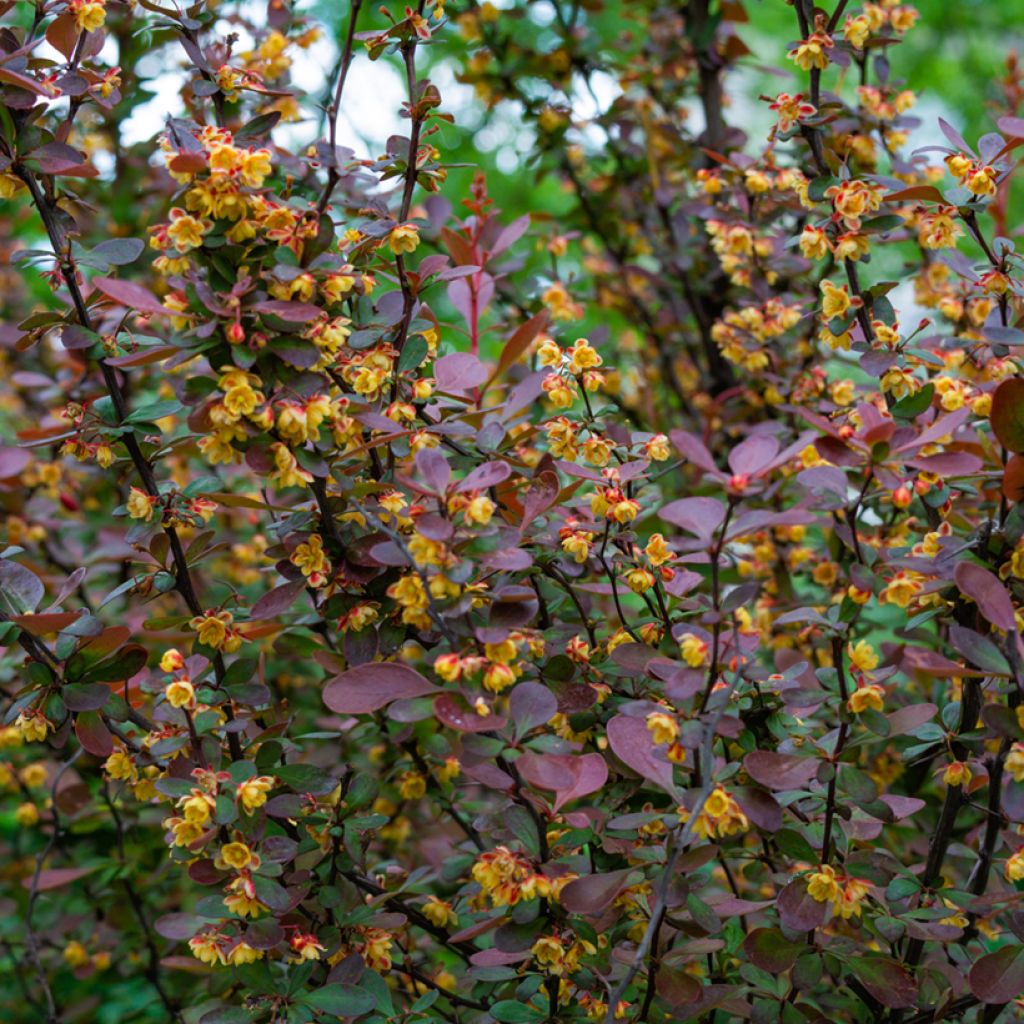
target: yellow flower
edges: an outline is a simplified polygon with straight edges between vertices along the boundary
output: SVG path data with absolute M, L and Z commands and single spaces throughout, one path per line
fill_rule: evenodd
M 275 779 L 271 776 L 257 776 L 246 780 L 237 786 L 236 795 L 238 800 L 247 812 L 251 812 L 265 804 L 267 800 L 267 794 L 273 786 Z
M 98 30 L 105 24 L 105 0 L 72 0 L 68 7 L 69 12 L 74 14 L 76 25 L 81 32 L 93 32 Z
M 840 889 L 834 868 L 829 865 L 822 865 L 818 871 L 811 873 L 808 877 L 808 894 L 818 902 L 833 902 L 840 896 Z
M 672 560 L 674 554 L 664 539 L 663 535 L 659 533 L 654 533 L 650 538 L 644 550 L 647 557 L 653 566 L 658 567 Z
M 1016 782 L 1024 782 L 1024 744 L 1020 743 L 1014 743 L 1005 761 L 1005 767 L 1008 772 Z
M 879 686 L 873 684 L 859 687 L 850 695 L 847 704 L 849 710 L 855 714 L 859 714 L 868 709 L 881 712 L 884 707 L 884 690 Z
M 740 808 L 734 797 L 722 786 L 717 786 L 706 799 L 694 824 L 694 832 L 706 840 L 716 836 L 723 838 L 749 830 L 749 820 Z
M 90 961 L 90 956 L 85 947 L 78 941 L 72 940 L 65 947 L 62 953 L 64 959 L 70 967 L 75 968 L 83 966 Z
M 243 154 L 241 165 L 241 176 L 244 183 L 249 186 L 258 188 L 262 186 L 266 177 L 272 172 L 271 154 L 268 149 L 263 148 Z
M 687 664 L 694 669 L 706 665 L 709 651 L 709 645 L 698 637 L 691 633 L 684 633 L 679 638 L 679 644 L 682 655 Z
M 243 965 L 257 961 L 264 957 L 264 951 L 255 949 L 242 940 L 230 950 L 227 955 L 227 959 L 228 963 L 234 966 L 238 966 Z
M 319 960 L 326 947 L 319 943 L 315 935 L 308 933 L 295 932 L 289 941 L 290 947 L 296 955 L 295 963 L 307 960 Z
M 836 912 L 842 919 L 848 919 L 855 916 L 860 917 L 862 904 L 869 893 L 868 884 L 859 879 L 847 878 L 837 898 L 833 900 L 833 905 Z
M 388 235 L 388 245 L 395 256 L 414 252 L 419 245 L 420 239 L 417 226 L 410 223 L 395 226 Z
M 865 640 L 859 640 L 848 645 L 847 652 L 851 662 L 856 668 L 863 672 L 867 672 L 876 668 L 880 659 L 872 645 Z
M 129 516 L 134 519 L 140 519 L 148 522 L 152 519 L 154 507 L 157 503 L 158 499 L 133 486 L 130 490 L 130 494 L 126 506 Z
M 821 282 L 820 287 L 823 296 L 822 307 L 822 314 L 825 320 L 831 320 L 838 317 L 844 317 L 850 309 L 852 304 L 847 285 L 839 286 L 826 279 Z
M 651 735 L 653 742 L 657 745 L 674 742 L 679 736 L 679 725 L 675 718 L 668 714 L 661 712 L 651 712 L 646 718 L 647 728 Z
M 14 725 L 23 740 L 29 742 L 43 741 L 53 726 L 44 715 L 38 713 L 26 715 L 23 711 L 15 721 Z
M 664 434 L 659 433 L 654 435 L 644 443 L 644 450 L 647 456 L 654 461 L 665 461 L 670 457 L 671 451 L 668 437 Z
M 193 617 L 189 623 L 190 627 L 197 632 L 200 643 L 218 650 L 223 650 L 231 654 L 240 647 L 242 640 L 241 635 L 231 628 L 233 621 L 233 614 L 228 611 L 215 612 L 208 610 L 204 615 Z
M 212 966 L 218 963 L 222 965 L 227 963 L 223 950 L 225 938 L 218 933 L 214 932 L 197 935 L 189 940 L 189 946 L 194 956 L 202 962 Z
M 960 787 L 969 784 L 973 776 L 973 774 L 969 766 L 966 762 L 958 761 L 952 761 L 945 769 L 943 773 L 943 781 L 947 786 L 954 787 Z
M 191 705 L 194 698 L 194 687 L 188 678 L 183 678 L 172 681 L 165 689 L 165 695 L 169 704 L 176 708 L 183 708 Z
M 1004 874 L 1008 881 L 1012 882 L 1016 882 L 1024 879 L 1024 847 L 1020 847 L 1007 861 L 1004 868 Z
M 323 549 L 322 537 L 314 533 L 308 540 L 298 545 L 289 558 L 291 563 L 298 567 L 313 587 L 323 586 L 327 581 L 326 574 L 330 572 L 331 566 Z
M 137 771 L 131 757 L 126 751 L 118 750 L 109 755 L 104 764 L 104 770 L 112 779 L 125 781 L 135 779 Z
M 28 802 L 24 802 L 18 806 L 15 812 L 15 818 L 17 823 L 23 827 L 31 827 L 38 823 L 40 816 L 39 810 L 34 803 Z
M 450 904 L 434 896 L 429 896 L 422 908 L 423 915 L 435 925 L 439 927 L 451 927 L 457 925 L 458 919 Z
M 829 60 L 826 50 L 833 46 L 833 39 L 824 32 L 815 32 L 788 52 L 787 56 L 797 64 L 803 71 L 808 71 L 813 68 L 823 70 L 828 66 Z
M 221 848 L 220 859 L 228 866 L 237 870 L 245 869 L 252 863 L 253 857 L 252 851 L 242 842 L 232 842 Z
M 414 771 L 404 771 L 399 778 L 399 790 L 403 799 L 410 800 L 418 799 L 424 796 L 426 791 L 426 780 L 424 776 Z
M 828 236 L 823 229 L 808 225 L 803 230 L 799 242 L 801 253 L 807 260 L 821 260 L 827 257 L 830 250 Z
M 8 200 L 13 198 L 26 188 L 23 181 L 15 176 L 3 172 L 0 176 L 0 199 Z
M 209 231 L 212 226 L 211 222 L 199 220 L 179 208 L 173 208 L 170 212 L 171 221 L 167 228 L 167 235 L 179 252 L 184 253 L 199 247 L 203 244 L 203 236 Z

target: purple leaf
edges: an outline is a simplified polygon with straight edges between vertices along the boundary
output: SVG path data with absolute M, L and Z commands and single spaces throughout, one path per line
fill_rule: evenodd
M 414 698 L 436 693 L 438 688 L 413 669 L 400 663 L 389 662 L 364 665 L 349 669 L 329 681 L 323 692 L 324 703 L 334 712 L 345 714 L 366 714 L 380 709 L 394 701 Z
M 729 466 L 735 474 L 746 475 L 754 475 L 769 466 L 781 449 L 777 438 L 763 434 L 755 434 L 743 440 L 729 452 L 728 459 Z
M 504 461 L 489 461 L 475 468 L 462 480 L 458 482 L 455 488 L 456 492 L 488 489 L 502 482 L 512 475 L 511 467 Z
M 972 993 L 985 1004 L 1005 1004 L 1017 999 L 1024 990 L 1024 946 L 1016 945 L 1007 945 L 994 952 L 982 957 L 974 963 L 969 972 L 969 982 Z
M 955 581 L 960 591 L 975 602 L 981 615 L 991 624 L 1007 632 L 1015 631 L 1016 623 L 1013 605 L 1007 590 L 996 576 L 982 567 L 970 562 L 963 561 L 957 564 L 954 574 Z
M 538 683 L 526 681 L 518 684 L 511 692 L 509 699 L 509 713 L 514 724 L 517 737 L 524 735 L 532 729 L 549 721 L 558 711 L 557 699 L 547 687 Z
M 822 925 L 825 921 L 828 909 L 828 902 L 819 902 L 807 893 L 807 878 L 801 877 L 795 879 L 786 885 L 779 894 L 776 905 L 780 920 L 785 927 L 797 931 L 810 931 Z
M 625 884 L 631 870 L 629 868 L 607 873 L 587 875 L 569 882 L 561 891 L 559 903 L 571 913 L 597 916 L 610 906 Z
M 446 491 L 451 478 L 451 468 L 443 454 L 437 448 L 426 448 L 417 453 L 415 460 L 416 467 L 425 482 L 435 495 L 443 495 Z
M 456 393 L 463 393 L 484 384 L 488 377 L 487 370 L 477 357 L 469 353 L 460 353 L 446 355 L 437 360 L 434 365 L 434 373 L 438 389 L 443 392 Z
M 725 506 L 715 498 L 707 497 L 690 497 L 671 502 L 662 508 L 658 514 L 663 521 L 679 527 L 703 539 L 711 539 L 725 517 Z
M 756 750 L 746 755 L 743 761 L 744 768 L 753 780 L 772 790 L 789 790 L 802 789 L 816 776 L 819 762 L 816 758 L 782 754 L 774 751 L 764 750 Z
M 254 621 L 259 621 L 273 619 L 278 617 L 294 604 L 297 597 L 305 587 L 304 579 L 286 583 L 272 590 L 260 598 L 252 608 L 250 619 Z
M 653 739 L 644 719 L 618 714 L 609 721 L 606 728 L 609 744 L 616 757 L 638 774 L 671 792 L 674 788 L 673 779 L 673 766 L 664 756 L 658 757 Z

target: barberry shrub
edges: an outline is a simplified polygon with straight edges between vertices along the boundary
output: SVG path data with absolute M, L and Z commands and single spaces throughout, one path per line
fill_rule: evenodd
M 5 1022 L 416 1022 L 990 1022 L 1014 1018 L 1024 986 L 1024 514 L 1024 284 L 1008 197 L 1024 134 L 1018 67 L 1009 61 L 993 126 L 972 145 L 943 120 L 943 146 L 911 151 L 913 84 L 898 79 L 900 43 L 920 16 L 897 0 L 846 4 L 570 0 L 340 5 L 337 58 L 318 97 L 296 87 L 330 45 L 300 4 L 105 0 L 0 1 L 0 212 L 3 222 L 0 645 L 1 1005 Z M 499 209 L 429 74 L 451 79 L 469 120 L 505 119 L 532 147 Z M 373 99 L 346 89 L 350 68 L 370 57 L 404 83 L 403 129 L 376 154 L 345 134 L 345 110 Z M 789 47 L 757 28 L 769 7 L 791 19 Z M 752 56 L 784 91 L 757 96 Z M 157 136 L 130 142 L 157 106 Z

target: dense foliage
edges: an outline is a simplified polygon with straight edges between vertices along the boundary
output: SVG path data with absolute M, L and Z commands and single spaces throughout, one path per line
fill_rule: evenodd
M 1012 57 L 998 85 L 1001 107 L 973 145 L 942 120 L 943 146 L 912 150 L 914 83 L 900 78 L 900 43 L 920 22 L 909 4 L 630 0 L 342 4 L 340 46 L 323 95 L 303 94 L 295 80 L 325 40 L 302 4 L 155 0 L 1 0 L 0 44 L 1 317 L 0 756 L 0 1013 L 7 1022 L 450 1022 L 1007 1021 L 1024 1007 L 1024 461 L 1024 283 L 1010 188 L 1024 136 L 1021 80 Z M 518 217 L 499 208 L 430 74 L 441 68 L 472 96 L 473 118 L 510 120 L 532 143 L 517 184 L 538 206 Z M 368 55 L 402 77 L 406 130 L 372 154 L 344 133 L 350 69 Z M 126 126 L 156 101 L 163 126 L 151 143 L 126 142 Z M 757 18 L 790 18 L 790 44 L 767 48 Z

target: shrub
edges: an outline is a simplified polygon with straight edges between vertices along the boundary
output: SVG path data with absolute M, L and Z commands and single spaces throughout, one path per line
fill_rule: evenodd
M 319 61 L 320 27 L 291 5 L 43 0 L 0 6 L 0 195 L 19 270 L 5 269 L 2 615 L 4 924 L 0 930 L 5 1020 L 240 1022 L 381 1021 L 994 1021 L 1015 1013 L 1024 984 L 1024 728 L 1021 632 L 1024 595 L 1023 295 L 1008 192 L 1024 130 L 1016 65 L 1009 61 L 996 126 L 972 146 L 943 121 L 944 147 L 910 151 L 914 94 L 893 69 L 919 14 L 905 3 L 790 5 L 792 46 L 758 54 L 788 91 L 754 98 L 743 4 L 631 2 L 349 4 L 323 102 L 298 90 L 293 72 Z M 499 209 L 484 173 L 453 157 L 468 148 L 429 75 L 441 67 L 474 93 L 475 115 L 511 118 L 532 139 L 522 216 Z M 372 158 L 343 133 L 349 70 L 360 53 L 394 65 L 406 88 L 406 130 Z M 155 102 L 166 120 L 154 145 L 125 141 Z M 182 88 L 167 96 L 165 68 L 183 60 Z

